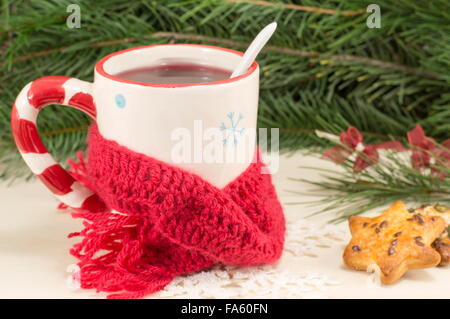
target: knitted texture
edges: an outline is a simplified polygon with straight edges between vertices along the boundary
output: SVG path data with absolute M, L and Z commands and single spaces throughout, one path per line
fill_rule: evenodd
M 272 263 L 279 259 L 283 248 L 285 229 L 285 219 L 269 174 L 261 174 L 264 164 L 259 160 L 253 163 L 237 178 L 221 190 L 198 176 L 166 163 L 130 150 L 102 137 L 94 124 L 90 130 L 88 142 L 88 160 L 86 164 L 80 155 L 78 163 L 72 162 L 72 175 L 97 193 L 111 209 L 103 213 L 77 212 L 73 216 L 84 218 L 84 230 L 69 236 L 81 236 L 83 240 L 71 249 L 71 253 L 79 259 L 81 288 L 93 288 L 99 291 L 114 292 L 109 298 L 138 298 L 162 289 L 177 275 L 199 271 L 217 264 L 244 266 Z

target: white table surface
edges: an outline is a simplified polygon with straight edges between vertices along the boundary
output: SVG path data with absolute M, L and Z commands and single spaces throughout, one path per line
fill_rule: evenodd
M 81 222 L 72 218 L 66 213 L 56 209 L 57 202 L 40 183 L 34 180 L 28 183 L 20 182 L 8 187 L 5 183 L 0 184 L 0 298 L 103 298 L 105 294 L 97 294 L 92 291 L 69 289 L 67 282 L 67 267 L 77 261 L 67 252 L 76 239 L 67 239 L 67 234 L 81 229 Z M 341 283 L 328 287 L 325 294 L 330 298 L 450 298 L 450 267 L 425 269 L 410 271 L 397 284 L 379 287 L 367 284 L 368 273 L 346 269 L 343 264 L 341 255 L 346 242 L 342 242 L 334 247 L 326 249 L 317 257 L 302 256 L 297 258 L 285 252 L 278 266 L 279 269 L 294 273 L 320 272 Z M 290 179 L 288 177 L 320 180 L 319 172 L 307 169 L 298 166 L 317 166 L 337 169 L 334 164 L 298 152 L 289 156 L 281 156 L 279 171 L 272 177 L 282 203 L 310 201 L 312 197 L 291 194 L 288 190 L 304 191 L 312 187 Z M 284 205 L 286 218 L 290 221 L 302 218 L 318 208 L 307 205 Z M 333 214 L 321 214 L 308 220 L 318 224 L 325 223 L 332 218 Z

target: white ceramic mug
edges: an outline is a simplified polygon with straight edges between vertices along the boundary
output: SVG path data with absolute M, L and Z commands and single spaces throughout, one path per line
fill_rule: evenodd
M 39 110 L 50 104 L 60 104 L 74 107 L 87 113 L 97 122 L 99 131 L 106 139 L 113 140 L 131 150 L 177 166 L 196 174 L 218 187 L 222 188 L 242 173 L 253 159 L 255 148 L 255 140 L 252 133 L 243 145 L 247 156 L 239 161 L 209 162 L 193 157 L 192 161 L 181 162 L 174 157 L 174 148 L 178 131 L 190 133 L 193 151 L 198 145 L 199 124 L 204 132 L 210 129 L 223 130 L 226 134 L 228 129 L 239 129 L 239 132 L 256 132 L 259 85 L 259 68 L 256 62 L 241 76 L 216 82 L 185 84 L 158 84 L 135 82 L 119 78 L 114 75 L 127 70 L 170 62 L 192 63 L 233 70 L 243 54 L 240 52 L 219 47 L 193 44 L 164 44 L 133 48 L 110 54 L 102 59 L 96 64 L 94 82 L 90 83 L 73 78 L 58 76 L 44 77 L 30 83 L 23 88 L 13 106 L 11 123 L 14 137 L 19 150 L 29 167 L 62 202 L 73 208 L 102 209 L 103 205 L 98 196 L 73 179 L 50 155 L 39 137 L 35 124 Z M 225 139 L 223 144 L 224 158 L 231 152 L 235 152 L 236 141 L 226 144 Z M 234 127 L 238 121 L 239 128 Z

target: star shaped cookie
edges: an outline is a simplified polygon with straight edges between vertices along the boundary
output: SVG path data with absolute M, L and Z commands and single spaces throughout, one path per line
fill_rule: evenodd
M 344 252 L 343 258 L 346 265 L 351 268 L 365 271 L 369 266 L 377 264 L 381 271 L 381 281 L 385 284 L 392 284 L 402 277 L 405 272 L 411 269 L 434 267 L 440 263 L 441 256 L 431 245 L 442 233 L 446 227 L 446 223 L 444 219 L 438 216 L 425 216 L 420 213 L 409 213 L 403 202 L 397 201 L 390 208 L 377 217 L 372 218 L 355 216 L 349 218 L 349 224 L 352 237 Z

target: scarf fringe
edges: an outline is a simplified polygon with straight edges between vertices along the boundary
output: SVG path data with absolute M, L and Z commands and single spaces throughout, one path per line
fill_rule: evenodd
M 82 218 L 84 229 L 80 232 L 69 234 L 68 238 L 81 237 L 81 241 L 73 246 L 70 253 L 79 260 L 78 265 L 80 269 L 80 282 L 81 288 L 94 289 L 98 292 L 117 292 L 107 297 L 123 299 L 140 298 L 164 288 L 175 276 L 162 268 L 148 263 L 151 259 L 151 251 L 146 248 L 147 235 L 151 232 L 152 226 L 145 216 L 129 216 L 111 212 L 101 213 L 92 213 L 85 211 L 71 213 L 74 218 Z M 86 165 L 82 153 L 77 153 L 78 163 L 74 161 L 69 161 L 71 168 L 71 174 L 79 181 L 89 186 L 85 173 Z M 65 205 L 60 205 L 60 208 L 65 208 Z

